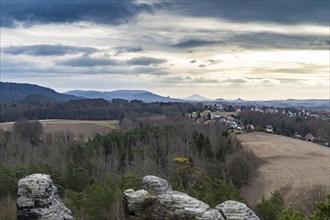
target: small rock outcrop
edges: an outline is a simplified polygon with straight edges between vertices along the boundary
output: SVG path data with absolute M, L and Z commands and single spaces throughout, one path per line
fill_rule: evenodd
M 74 220 L 69 209 L 64 205 L 58 194 L 56 186 L 52 182 L 49 175 L 41 174 L 33 174 L 19 180 L 18 184 L 17 213 L 17 219 L 20 220 L 32 219 L 43 220 Z
M 187 195 L 187 194 L 175 191 L 172 191 L 171 185 L 165 180 L 156 176 L 145 176 L 142 181 L 142 190 L 135 191 L 132 189 L 125 190 L 124 195 L 124 206 L 127 220 L 140 220 L 145 219 L 156 220 L 165 219 L 170 220 L 178 219 L 187 220 L 189 219 L 204 220 L 259 220 L 255 213 L 242 203 L 234 201 L 227 201 L 219 205 L 215 208 L 210 208 L 210 206 L 203 202 Z
M 221 211 L 226 218 L 228 220 L 259 220 L 259 219 L 254 212 L 250 209 L 243 203 L 235 201 L 230 200 L 222 203 L 215 207 L 216 209 L 221 210 Z

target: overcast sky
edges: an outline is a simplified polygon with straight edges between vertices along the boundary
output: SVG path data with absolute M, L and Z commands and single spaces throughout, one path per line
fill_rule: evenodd
M 31 83 L 52 88 L 60 92 L 77 89 L 107 91 L 122 89 L 145 89 L 165 96 L 178 97 L 186 97 L 196 93 L 209 98 L 243 99 L 252 100 L 260 99 L 315 98 L 329 98 L 329 50 L 330 44 L 329 31 L 329 1 L 307 0 L 240 1 L 236 0 L 189 0 L 158 1 L 144 0 L 19 0 L 1 0 L 1 81 Z

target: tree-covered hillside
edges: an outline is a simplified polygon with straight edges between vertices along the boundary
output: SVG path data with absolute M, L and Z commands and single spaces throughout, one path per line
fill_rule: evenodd
M 13 83 L 9 82 L 0 82 L 0 102 L 5 102 L 18 101 L 23 99 L 27 96 L 34 94 L 41 95 L 61 101 L 67 101 L 73 99 L 78 99 L 78 97 L 72 95 L 64 94 L 59 93 L 52 89 L 36 85 L 30 84 Z

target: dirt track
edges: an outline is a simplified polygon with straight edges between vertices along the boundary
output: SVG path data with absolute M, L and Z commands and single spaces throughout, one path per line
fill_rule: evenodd
M 237 135 L 244 148 L 250 148 L 263 162 L 259 169 L 259 173 L 246 187 L 242 189 L 242 195 L 247 199 L 250 204 L 255 205 L 263 194 L 267 197 L 272 192 L 279 190 L 284 196 L 286 203 L 294 205 L 303 199 L 301 194 L 311 189 L 316 185 L 323 185 L 329 192 L 330 188 L 330 148 L 304 141 L 277 135 L 256 132 L 241 135 Z

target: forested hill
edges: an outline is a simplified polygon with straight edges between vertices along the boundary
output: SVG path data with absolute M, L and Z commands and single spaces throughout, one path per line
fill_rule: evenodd
M 6 82 L 0 82 L 0 102 L 4 102 L 17 101 L 23 100 L 24 98 L 33 94 L 37 95 L 41 95 L 53 99 L 61 101 L 66 101 L 74 99 L 79 99 L 79 97 L 71 95 L 59 93 L 52 89 L 36 85 L 30 84 L 26 84 Z

